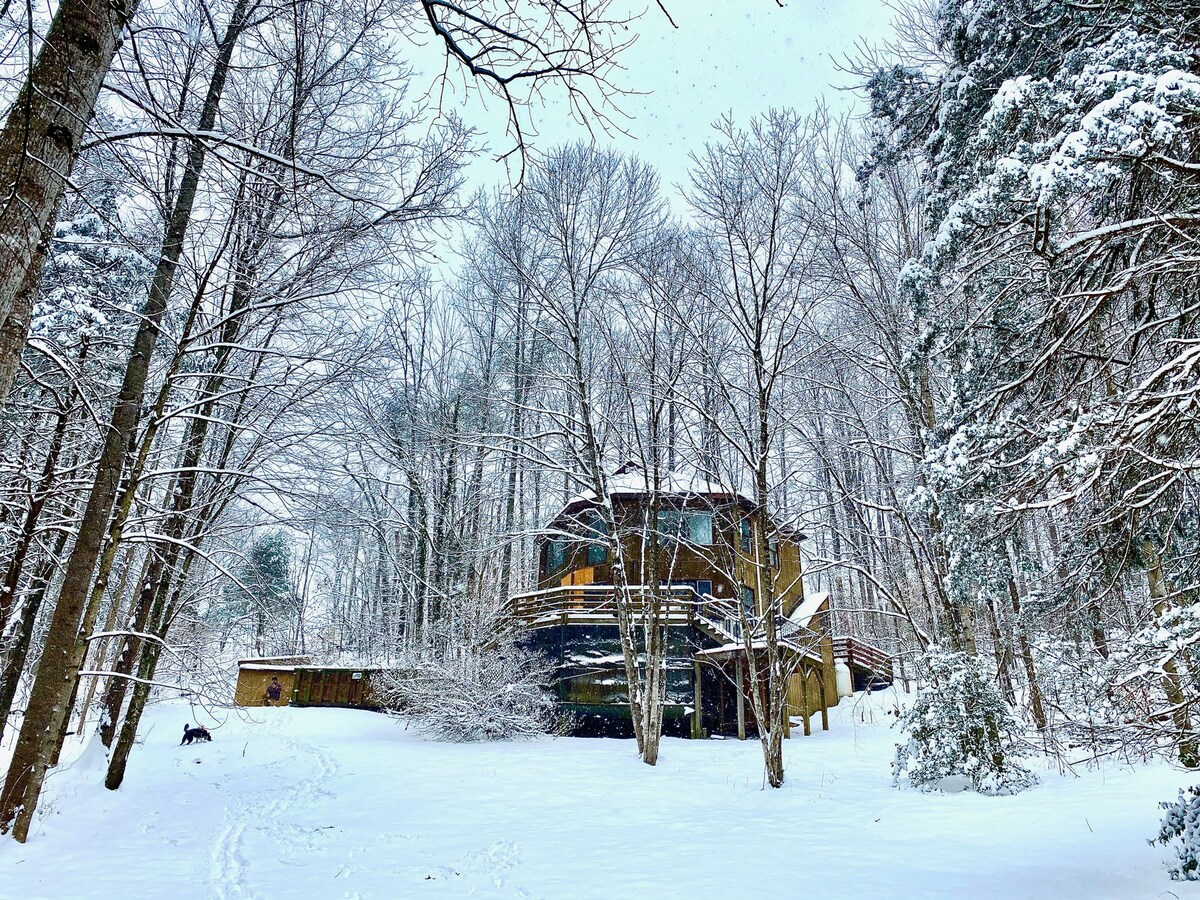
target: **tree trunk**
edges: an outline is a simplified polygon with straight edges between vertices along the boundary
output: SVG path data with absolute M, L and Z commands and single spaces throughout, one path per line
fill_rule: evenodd
M 131 635 L 125 635 L 122 640 L 112 667 L 113 676 L 108 679 L 102 701 L 104 712 L 99 727 L 100 738 L 105 747 L 111 748 L 129 682 L 125 676 L 131 675 L 138 658 L 137 653 L 141 640 Z M 149 573 L 152 562 L 152 554 L 147 553 L 142 565 L 141 575 L 139 579 L 137 599 L 133 606 L 133 614 L 128 624 L 128 631 L 144 634 L 148 628 L 157 583 L 150 580 Z
M 78 395 L 78 383 L 73 380 L 69 392 L 57 414 L 50 442 L 37 485 L 32 492 L 28 508 L 13 549 L 0 591 L 0 629 L 6 624 L 16 598 L 22 572 L 33 545 L 41 515 L 54 485 L 56 470 L 63 446 L 66 429 Z M 81 365 L 87 356 L 88 342 L 85 337 L 81 345 L 78 361 Z M 0 734 L 3 730 L 2 716 L 0 716 Z
M 58 736 L 86 645 L 84 639 L 94 623 L 83 621 L 89 588 L 116 493 L 126 449 L 138 419 L 161 320 L 167 307 L 208 148 L 199 140 L 192 144 L 146 305 L 105 440 L 93 486 L 79 526 L 76 543 L 69 558 L 33 690 L 0 799 L 0 833 L 12 830 L 15 839 L 24 843 L 36 808 L 54 740 Z M 221 43 L 197 129 L 202 133 L 212 130 L 228 73 L 233 48 L 244 27 L 249 0 L 239 0 Z
M 68 535 L 67 530 L 61 530 L 58 536 L 52 553 L 42 561 L 30 580 L 33 586 L 21 609 L 13 637 L 13 644 L 5 659 L 3 671 L 0 675 L 0 734 L 1 738 L 17 691 L 32 637 L 35 621 L 66 546 Z M 63 518 L 70 518 L 70 509 L 64 509 Z
M 1169 705 L 1178 743 L 1178 756 L 1181 764 L 1188 768 L 1200 768 L 1200 737 L 1196 733 L 1190 720 L 1189 705 L 1183 691 L 1182 681 L 1173 655 L 1163 665 L 1161 683 Z M 1142 544 L 1143 555 L 1146 561 L 1149 592 L 1155 617 L 1160 619 L 1172 605 L 1163 576 L 1161 558 L 1157 547 L 1152 539 L 1146 537 Z
M 126 553 L 119 581 L 102 628 L 104 632 L 112 632 L 120 616 L 131 570 L 134 562 L 132 549 Z M 89 685 L 82 704 L 76 732 L 82 735 L 87 723 L 87 715 L 99 685 L 100 675 L 93 675 L 89 680 Z M 91 652 L 94 660 L 94 668 L 98 671 L 104 671 L 106 662 L 111 665 L 109 650 L 112 642 L 111 638 L 106 637 L 97 641 Z
M 1021 607 L 1018 589 L 1014 578 L 1010 575 L 1007 583 L 1014 616 L 1014 627 L 1018 648 L 1022 658 L 1028 686 L 1030 708 L 1035 724 L 1039 730 L 1045 730 L 1047 723 L 1042 693 L 1037 675 L 1031 648 L 1021 616 Z
M 124 719 L 118 740 L 112 750 L 105 779 L 105 787 L 112 791 L 118 789 L 123 781 L 129 757 L 151 688 L 145 681 L 137 681 L 134 686 L 129 708 Z M 138 669 L 138 677 L 148 681 L 153 678 L 160 649 L 158 643 L 151 643 L 146 646 L 141 656 Z
M 193 532 L 191 536 L 191 547 L 183 551 L 184 556 L 173 591 L 169 582 L 171 572 L 165 572 L 152 609 L 148 629 L 158 640 L 144 641 L 138 662 L 137 681 L 117 740 L 112 749 L 105 781 L 106 789 L 115 790 L 122 784 L 128 761 L 151 688 L 150 683 L 155 676 L 158 662 L 171 625 L 182 603 L 182 593 L 192 564 L 198 555 L 196 551 L 201 538 Z
M 0 133 L 0 182 L 7 193 L 0 205 L 0 306 L 0 405 L 6 400 L 12 386 L 27 333 L 32 300 L 47 253 L 47 240 L 103 81 L 126 28 L 137 8 L 138 0 L 62 0 L 39 52 Z

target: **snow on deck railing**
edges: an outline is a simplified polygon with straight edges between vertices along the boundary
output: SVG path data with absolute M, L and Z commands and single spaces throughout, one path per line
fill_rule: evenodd
M 507 611 L 514 618 L 533 628 L 546 627 L 565 622 L 575 622 L 588 624 L 616 622 L 616 593 L 612 585 L 590 584 L 551 587 L 514 595 L 510 598 Z M 700 593 L 691 585 L 670 585 L 654 589 L 645 585 L 630 585 L 631 613 L 636 616 L 643 611 L 646 599 L 654 590 L 661 599 L 662 619 L 669 624 L 693 624 L 708 632 L 712 638 L 726 642 L 742 642 L 743 636 L 739 606 L 736 601 Z M 821 639 L 822 634 L 784 619 L 780 643 L 807 654 Z
M 575 585 L 549 588 L 514 595 L 510 598 L 508 611 L 516 618 L 528 621 L 540 621 L 553 616 L 616 618 L 616 594 L 611 585 Z M 640 612 L 651 597 L 658 596 L 662 605 L 662 612 L 667 621 L 692 618 L 698 604 L 704 602 L 689 586 L 664 587 L 652 592 L 650 588 L 640 585 L 629 586 L 632 611 Z

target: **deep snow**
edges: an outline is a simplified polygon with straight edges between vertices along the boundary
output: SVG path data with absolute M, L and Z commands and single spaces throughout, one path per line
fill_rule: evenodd
M 177 700 L 155 705 L 121 792 L 101 787 L 103 761 L 93 746 L 49 781 L 47 801 L 26 846 L 0 840 L 0 896 L 7 898 L 409 898 L 676 898 L 786 896 L 830 898 L 1200 898 L 1200 885 L 1170 883 L 1164 871 L 1166 851 L 1146 845 L 1160 816 L 1156 805 L 1196 778 L 1165 765 L 1085 771 L 1078 777 L 1046 773 L 1040 786 L 1016 797 L 928 794 L 892 788 L 888 765 L 896 736 L 875 699 L 846 700 L 834 713 L 831 731 L 787 742 L 787 786 L 781 791 L 762 790 L 760 750 L 754 742 L 667 740 L 654 770 L 637 762 L 630 741 L 553 738 L 526 744 L 447 745 L 421 740 L 383 716 L 355 710 L 254 709 L 252 719 L 234 716 L 215 729 L 214 743 L 177 747 L 184 722 L 215 724 Z

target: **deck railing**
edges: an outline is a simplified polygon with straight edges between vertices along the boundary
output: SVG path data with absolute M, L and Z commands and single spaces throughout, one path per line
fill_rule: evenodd
M 891 656 L 879 648 L 857 638 L 846 636 L 834 636 L 833 641 L 833 651 L 835 660 L 843 660 L 851 667 L 858 666 L 878 675 L 891 678 L 893 673 Z
M 594 621 L 604 623 L 615 621 L 617 613 L 615 592 L 611 585 L 576 585 L 550 588 L 513 595 L 508 604 L 508 613 L 527 625 L 535 627 L 553 624 L 564 617 L 574 622 Z M 731 602 L 698 595 L 689 585 L 660 587 L 656 594 L 644 586 L 630 586 L 629 612 L 636 617 L 643 615 L 647 605 L 657 598 L 662 619 L 670 624 L 685 624 L 691 622 L 699 610 L 707 606 L 716 614 L 728 605 L 736 618 L 736 609 Z
M 639 620 L 645 613 L 647 605 L 657 597 L 661 621 L 668 625 L 695 625 L 708 633 L 713 639 L 726 643 L 739 643 L 743 640 L 740 613 L 737 601 L 699 593 L 689 585 L 662 586 L 654 593 L 647 586 L 635 585 L 629 588 L 629 614 Z M 511 596 L 506 612 L 523 626 L 531 628 L 549 627 L 558 624 L 615 624 L 617 619 L 616 596 L 613 586 L 600 584 L 553 587 Z M 783 619 L 780 630 L 781 642 L 807 652 L 820 641 L 822 635 Z

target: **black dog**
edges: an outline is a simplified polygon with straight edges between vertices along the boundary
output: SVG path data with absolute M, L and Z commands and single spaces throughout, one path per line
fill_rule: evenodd
M 190 724 L 185 724 L 183 737 L 180 745 L 189 744 L 195 741 L 207 741 L 211 742 L 213 738 L 207 729 L 201 725 L 194 728 L 190 727 Z

